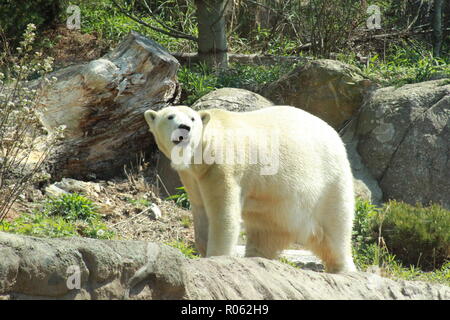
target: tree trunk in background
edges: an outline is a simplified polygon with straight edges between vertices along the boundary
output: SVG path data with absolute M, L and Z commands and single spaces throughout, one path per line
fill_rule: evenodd
M 276 10 L 281 8 L 280 4 L 282 4 L 282 0 L 255 0 L 260 5 L 256 5 L 255 22 L 255 27 L 259 26 L 260 28 L 265 29 L 272 29 L 277 19 L 278 14 Z M 270 9 L 273 8 L 273 10 Z
M 444 0 L 434 0 L 434 6 L 432 22 L 433 32 L 433 55 L 436 57 L 440 57 L 443 35 L 442 18 L 442 14 L 444 2 Z
M 198 32 L 199 32 L 198 51 L 200 61 L 204 62 L 209 66 L 217 68 L 227 68 L 228 65 L 226 29 L 224 16 L 225 10 L 226 0 L 194 0 L 197 8 Z

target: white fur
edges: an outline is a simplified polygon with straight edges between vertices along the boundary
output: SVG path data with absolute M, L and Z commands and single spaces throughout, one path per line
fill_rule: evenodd
M 302 110 L 286 106 L 276 106 L 250 112 L 238 113 L 215 109 L 197 112 L 186 106 L 164 108 L 158 112 L 146 111 L 145 117 L 161 151 L 170 158 L 175 146 L 169 136 L 180 124 L 191 125 L 189 144 L 182 148 L 191 162 L 173 166 L 179 174 L 191 201 L 198 250 L 203 256 L 230 255 L 236 244 L 240 230 L 239 221 L 243 218 L 247 239 L 246 256 L 260 256 L 268 258 L 276 258 L 280 252 L 294 242 L 300 243 L 311 250 L 323 260 L 329 272 L 355 271 L 351 253 L 351 234 L 354 210 L 353 181 L 345 147 L 335 130 L 320 119 Z M 261 170 L 266 163 L 258 159 L 256 164 L 250 160 L 249 145 L 255 141 L 269 141 L 276 132 L 278 136 L 276 174 L 262 174 Z M 237 154 L 244 157 L 244 163 L 194 163 L 195 154 L 207 150 L 214 142 L 228 147 L 234 146 Z M 230 129 L 236 130 L 240 136 L 229 134 Z M 174 120 L 168 120 L 168 115 L 175 115 Z

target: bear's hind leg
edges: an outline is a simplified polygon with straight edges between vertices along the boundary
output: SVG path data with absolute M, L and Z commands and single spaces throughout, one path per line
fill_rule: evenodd
M 325 265 L 325 271 L 331 273 L 352 272 L 357 270 L 353 262 L 351 252 L 351 248 L 345 244 L 342 243 L 342 240 L 338 239 L 331 239 L 326 235 L 322 237 L 311 236 L 306 243 L 306 247 L 319 257 L 323 261 Z

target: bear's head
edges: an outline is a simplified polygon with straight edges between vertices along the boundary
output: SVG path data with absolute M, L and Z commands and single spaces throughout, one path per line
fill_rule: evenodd
M 202 139 L 204 122 L 206 122 L 208 117 L 208 113 L 203 111 L 198 112 L 186 106 L 174 106 L 164 108 L 158 111 L 148 110 L 143 114 L 149 126 L 150 130 L 153 134 L 158 147 L 168 158 L 172 160 L 172 165 L 177 169 L 181 169 L 186 167 L 194 154 Z

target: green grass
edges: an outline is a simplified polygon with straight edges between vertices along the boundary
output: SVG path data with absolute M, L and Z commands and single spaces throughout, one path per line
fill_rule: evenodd
M 182 253 L 188 258 L 190 259 L 199 258 L 199 254 L 194 246 L 190 245 L 183 241 L 171 241 L 173 242 L 165 243 L 168 245 L 179 250 Z
M 343 62 L 358 66 L 362 70 L 363 75 L 384 86 L 401 86 L 405 84 L 416 83 L 430 80 L 436 78 L 450 77 L 450 57 L 446 56 L 442 58 L 433 57 L 432 52 L 419 42 L 414 42 L 414 47 L 407 43 L 392 46 L 384 59 L 377 54 L 370 57 L 368 64 L 364 65 L 358 62 L 354 53 L 339 54 L 337 59 Z
M 190 215 L 185 215 L 181 217 L 181 223 L 184 228 L 190 228 L 188 227 L 192 226 L 192 222 L 193 223 L 192 219 Z
M 142 198 L 138 199 L 129 199 L 126 201 L 132 204 L 137 207 L 141 208 L 145 208 L 149 207 L 152 203 L 152 202 L 146 199 Z
M 96 208 L 90 200 L 78 194 L 68 194 L 58 198 L 51 198 L 46 201 L 41 211 L 37 210 L 31 213 L 23 213 L 17 218 L 12 221 L 3 220 L 0 224 L 0 231 L 39 237 L 48 237 L 53 238 L 78 236 L 101 239 L 111 239 L 115 236 L 113 232 L 109 230 L 102 220 L 100 214 L 96 212 Z
M 131 31 L 136 31 L 152 39 L 160 44 L 170 51 L 196 52 L 196 43 L 185 39 L 176 39 L 158 32 L 154 31 L 127 17 L 109 0 L 93 1 L 86 1 L 78 0 L 71 3 L 80 6 L 81 16 L 81 31 L 84 33 L 96 33 L 101 38 L 108 41 L 111 46 L 114 46 Z M 165 11 L 160 13 L 159 18 L 170 27 L 195 35 L 197 34 L 196 22 L 192 20 L 194 7 L 188 10 L 182 21 L 176 20 L 169 13 L 171 5 L 167 3 L 162 7 Z M 155 27 L 161 28 L 161 26 L 155 21 L 143 10 L 135 10 L 135 15 L 148 24 Z M 132 12 L 132 6 L 120 0 L 116 1 L 129 12 Z M 165 2 L 175 2 L 169 0 Z
M 283 263 L 291 266 L 297 268 L 301 268 L 298 265 L 284 257 L 281 257 L 277 260 Z
M 178 77 L 182 87 L 186 94 L 186 98 L 183 103 L 190 105 L 200 98 L 213 90 L 226 87 L 237 88 L 242 88 L 254 91 L 256 89 L 261 86 L 272 82 L 278 79 L 283 75 L 293 70 L 298 64 L 279 64 L 270 66 L 258 65 L 254 66 L 237 64 L 230 65 L 229 69 L 220 71 L 213 71 L 205 65 L 201 64 L 189 67 L 181 67 L 178 73 Z

